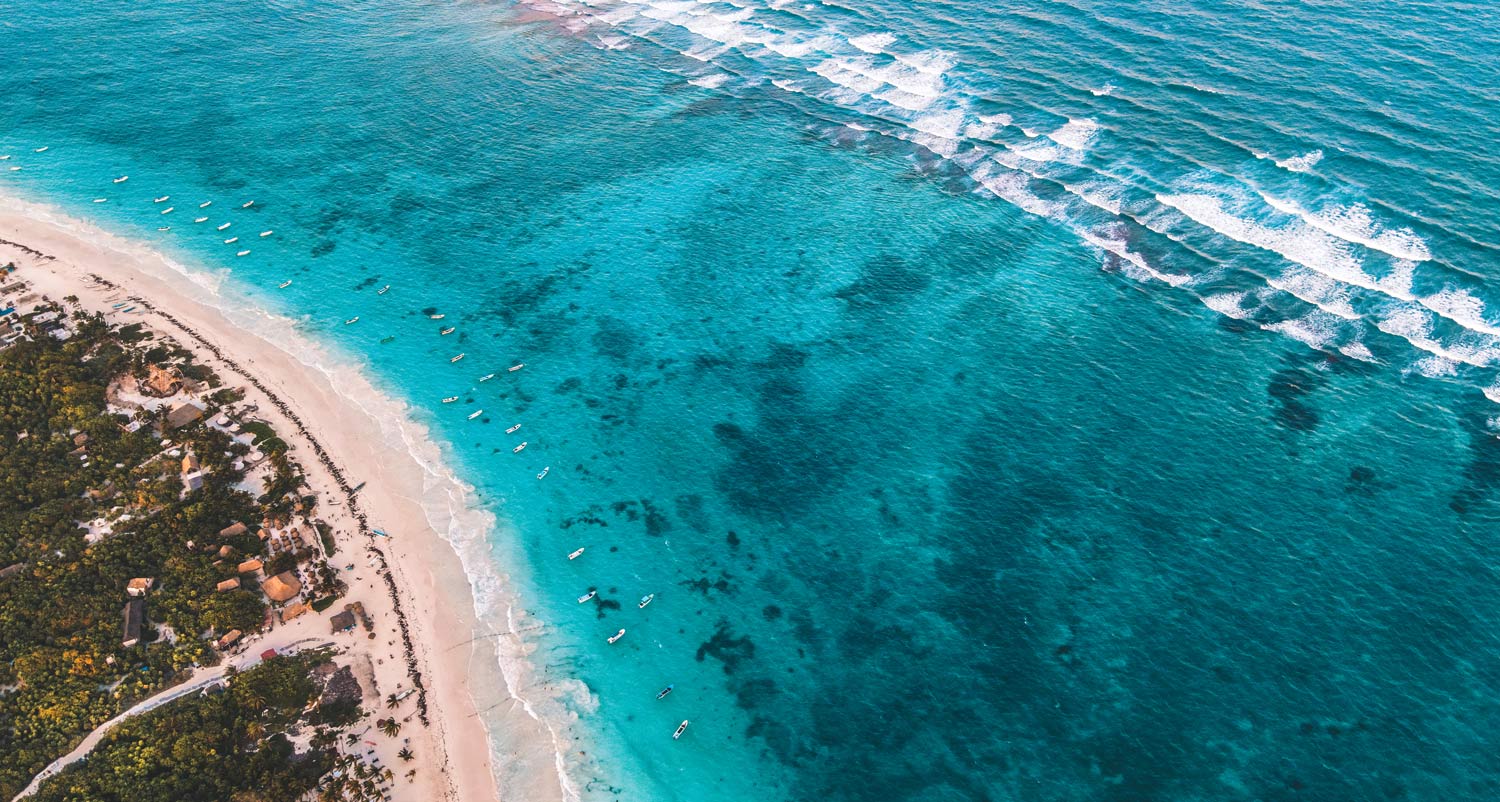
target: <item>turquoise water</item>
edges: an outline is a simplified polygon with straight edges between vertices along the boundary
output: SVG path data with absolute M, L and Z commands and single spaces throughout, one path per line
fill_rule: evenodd
M 233 279 L 226 290 L 301 319 L 307 332 L 362 356 L 382 385 L 414 403 L 503 522 L 493 536 L 526 561 L 522 601 L 546 623 L 535 659 L 552 676 L 585 681 L 598 705 L 575 701 L 594 756 L 575 779 L 591 800 L 1453 800 L 1500 796 L 1495 485 L 1500 484 L 1499 296 L 1500 12 L 1463 3 L 977 2 L 552 4 L 17 2 L 0 25 L 0 191 L 48 202 Z

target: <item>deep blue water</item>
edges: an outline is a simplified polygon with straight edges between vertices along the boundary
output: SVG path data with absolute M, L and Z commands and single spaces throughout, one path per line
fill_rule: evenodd
M 536 658 L 552 676 L 585 681 L 599 704 L 578 704 L 594 761 L 574 766 L 591 798 L 683 800 L 1450 800 L 1500 797 L 1496 505 L 1500 468 L 1500 263 L 1500 11 L 1459 2 L 968 2 L 579 4 L 56 2 L 12 0 L 0 24 L 0 192 L 48 202 L 231 278 L 228 295 L 304 319 L 307 332 L 363 356 L 382 385 L 414 403 L 500 518 L 496 547 L 525 561 L 522 601 L 547 624 Z M 607 603 L 575 603 L 592 586 Z

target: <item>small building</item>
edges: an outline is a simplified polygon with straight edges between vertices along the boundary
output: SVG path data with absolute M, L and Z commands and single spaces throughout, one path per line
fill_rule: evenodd
M 144 597 L 154 586 L 154 578 L 144 577 L 138 577 L 128 581 L 126 589 L 128 595 L 135 597 Z
M 204 411 L 200 406 L 186 402 L 172 408 L 167 415 L 166 424 L 169 429 L 176 429 L 199 420 L 203 417 Z
M 160 397 L 166 397 L 177 394 L 181 389 L 183 385 L 180 373 L 174 368 L 162 368 L 153 364 L 148 366 L 148 375 L 141 388 L 145 394 Z
M 366 612 L 362 602 L 356 601 L 343 605 L 345 610 L 356 616 L 366 631 L 372 631 L 373 627 L 370 619 Z
M 253 558 L 240 563 L 237 568 L 237 573 L 243 574 L 256 572 L 263 568 L 263 561 Z
M 123 609 L 123 626 L 122 645 L 126 648 L 132 647 L 140 642 L 142 628 L 145 617 L 145 601 L 141 598 L 130 598 Z
M 82 446 L 89 442 L 89 435 L 86 433 L 80 432 L 73 435 L 73 444 L 76 446 Z
M 356 620 L 354 614 L 345 609 L 331 617 L 330 621 L 332 632 L 337 633 L 352 630 L 356 625 Z
M 293 571 L 288 570 L 267 579 L 262 585 L 262 590 L 268 598 L 275 602 L 287 602 L 299 594 L 301 590 L 301 584 Z
M 204 484 L 205 475 L 202 472 L 194 471 L 195 472 L 183 474 L 181 477 L 185 492 L 193 492 L 202 488 Z
M 218 551 L 218 557 L 223 558 L 227 558 L 233 555 L 234 551 L 233 547 L 227 544 L 222 545 Z
M 301 600 L 290 604 L 280 610 L 280 617 L 283 623 L 293 620 L 309 612 L 312 608 Z
M 182 459 L 181 464 L 181 472 L 186 474 L 198 471 L 200 467 L 200 463 L 196 457 L 192 452 L 188 452 Z
M 27 566 L 26 563 L 15 563 L 0 570 L 0 580 L 6 580 L 18 575 L 24 571 Z
M 239 577 L 235 577 L 219 582 L 216 586 L 216 592 L 224 592 L 240 588 L 240 583 Z
M 243 522 L 235 522 L 219 531 L 218 535 L 222 538 L 234 537 L 244 534 L 248 531 L 248 527 Z
M 216 641 L 216 647 L 220 650 L 224 650 L 238 641 L 243 636 L 241 630 L 233 629 Z

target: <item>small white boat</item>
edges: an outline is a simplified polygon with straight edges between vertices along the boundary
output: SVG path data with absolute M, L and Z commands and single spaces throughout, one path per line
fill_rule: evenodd
M 660 691 L 655 699 L 660 700 L 664 698 L 674 690 L 676 684 L 671 684 L 666 687 L 661 691 Z
M 536 477 L 538 480 L 543 479 L 548 474 L 550 470 L 550 466 L 546 466 Z
M 513 449 L 513 453 L 518 453 L 525 449 L 528 443 L 524 441 Z
M 433 320 L 440 320 L 445 318 L 445 314 L 440 313 L 438 314 L 433 314 L 428 317 Z
M 581 596 L 577 599 L 578 604 L 584 603 L 592 599 L 597 595 L 597 591 L 593 590 L 589 590 L 585 595 Z
M 455 331 L 455 327 L 448 327 L 440 331 L 440 335 L 445 336 Z
M 278 285 L 278 289 L 283 289 L 289 286 L 293 283 L 292 280 L 287 280 Z
M 244 203 L 241 208 L 249 208 L 256 202 L 253 200 Z
M 164 215 L 169 213 L 173 211 L 175 207 L 168 207 L 159 213 Z
M 587 547 L 581 547 L 576 550 L 568 555 L 568 560 L 573 560 L 577 558 L 582 555 L 585 551 Z
M 207 201 L 200 203 L 198 208 L 205 208 L 211 205 L 212 201 Z
M 484 382 L 489 380 L 493 378 L 495 374 L 491 373 L 483 376 L 478 379 L 479 382 Z
M 446 398 L 442 399 L 442 403 L 451 403 L 455 402 L 460 398 L 457 396 L 446 397 Z
M 360 318 L 357 316 L 346 320 L 344 325 L 349 325 L 357 322 Z
M 681 723 L 673 734 L 673 740 L 678 740 L 683 735 L 689 724 L 688 720 L 681 721 Z
M 170 196 L 162 196 L 153 200 L 154 203 L 161 203 L 169 200 Z
M 221 231 L 225 230 L 233 224 L 227 222 L 223 224 L 218 226 L 217 230 Z
M 224 244 L 232 244 L 238 241 L 239 238 L 237 236 L 224 240 Z
M 107 202 L 107 198 L 97 198 L 92 200 L 95 203 L 102 203 Z
M 127 175 L 114 179 L 113 182 L 114 184 L 122 183 L 129 179 Z
M 161 227 L 158 227 L 158 231 L 164 232 L 170 230 L 170 226 L 165 226 Z
M 209 218 L 205 216 L 201 216 L 194 219 L 194 223 L 199 223 L 206 222 Z
M 251 251 L 247 249 L 247 250 L 238 251 L 237 256 L 241 257 L 249 255 Z
M 7 160 L 8 160 L 12 157 L 8 154 L 4 154 L 6 155 L 0 155 L 0 161 Z
M 460 353 L 450 359 L 450 363 L 455 363 L 460 360 L 464 358 L 465 353 Z
M 13 166 L 9 168 L 9 171 L 21 171 L 23 167 L 17 166 Z
M 40 153 L 44 152 L 48 150 L 50 146 L 41 146 L 43 147 L 36 148 L 33 152 Z
M 608 638 L 608 643 L 613 644 L 622 638 L 626 630 L 622 628 L 614 635 Z
M 517 424 L 507 428 L 506 433 L 511 434 L 517 431 L 521 426 L 521 424 Z
M 391 285 L 387 284 L 377 291 L 377 295 L 383 295 L 387 293 Z
M 270 236 L 274 233 L 271 229 L 266 231 L 262 232 L 258 235 L 263 238 Z
M 483 410 L 481 409 L 469 414 L 467 419 L 472 420 L 478 417 L 483 414 Z
M 651 603 L 654 599 L 654 594 L 648 594 L 641 599 L 638 605 L 638 609 L 642 609 Z
M 508 368 L 508 372 L 514 372 L 519 370 L 524 367 L 524 363 L 519 363 L 515 365 Z

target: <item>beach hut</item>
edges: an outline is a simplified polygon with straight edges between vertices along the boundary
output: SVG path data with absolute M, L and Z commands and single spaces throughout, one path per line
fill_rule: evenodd
M 154 586 L 154 578 L 144 577 L 138 577 L 128 581 L 126 590 L 128 595 L 135 597 L 144 597 L 149 590 Z
M 155 365 L 149 365 L 147 378 L 142 388 L 145 394 L 160 397 L 166 397 L 177 394 L 183 387 L 181 375 L 174 367 L 165 369 Z
M 223 592 L 238 589 L 241 583 L 239 577 L 235 577 L 219 582 L 216 586 L 216 592 Z
M 275 602 L 285 602 L 297 596 L 301 589 L 301 584 L 293 571 L 287 570 L 268 579 L 262 584 L 262 590 L 268 598 Z
M 185 402 L 172 408 L 166 417 L 166 423 L 169 429 L 176 429 L 194 422 L 202 418 L 204 413 L 203 409 L 194 404 Z
M 353 613 L 344 610 L 331 617 L 330 621 L 332 633 L 337 633 L 352 630 L 356 625 L 356 619 Z
M 293 620 L 305 614 L 311 610 L 310 606 L 303 602 L 298 601 L 288 605 L 280 611 L 280 616 L 283 623 Z
M 244 534 L 248 531 L 248 527 L 243 522 L 235 522 L 219 531 L 218 535 L 222 538 L 232 537 Z
M 261 560 L 253 558 L 240 563 L 237 568 L 237 573 L 243 574 L 256 572 L 262 569 L 263 565 Z
M 217 649 L 223 650 L 235 643 L 240 639 L 243 633 L 237 629 L 232 629 L 216 642 Z

